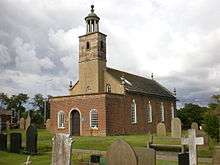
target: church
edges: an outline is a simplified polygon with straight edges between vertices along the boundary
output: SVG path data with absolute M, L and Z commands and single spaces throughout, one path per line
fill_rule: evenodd
M 165 124 L 168 132 L 171 127 L 171 119 L 175 117 L 176 101 L 175 94 L 168 90 L 152 78 L 150 79 L 122 71 L 111 68 L 107 66 L 106 54 L 106 39 L 107 35 L 99 31 L 99 23 L 100 19 L 94 12 L 94 7 L 92 4 L 91 11 L 85 18 L 86 26 L 86 34 L 79 36 L 79 79 L 74 85 L 70 84 L 69 91 L 69 95 L 65 96 L 59 96 L 53 97 L 49 100 L 50 104 L 50 113 L 51 117 L 50 122 L 50 128 L 53 133 L 68 133 L 74 136 L 101 136 L 116 135 L 152 133 L 156 131 L 157 124 L 161 122 Z

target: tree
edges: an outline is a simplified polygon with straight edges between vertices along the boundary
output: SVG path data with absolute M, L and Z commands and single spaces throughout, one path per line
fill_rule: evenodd
M 39 127 L 42 127 L 44 123 L 44 119 L 47 119 L 49 116 L 49 104 L 48 99 L 44 98 L 42 94 L 36 94 L 33 98 L 31 103 L 33 107 L 32 117 L 32 121 L 36 123 L 35 124 Z M 45 114 L 45 107 L 46 109 L 46 116 L 45 116 L 44 112 Z M 49 99 L 52 96 L 48 96 Z
M 7 95 L 8 94 L 2 93 L 0 93 L 0 107 L 7 109 L 7 104 L 8 106 L 9 99 Z
M 182 108 L 178 110 L 177 111 L 177 116 L 179 117 L 183 124 L 183 128 L 186 129 L 190 128 L 192 122 L 197 122 L 199 126 L 200 125 L 203 123 L 204 115 L 204 114 L 207 110 L 207 108 L 205 107 L 200 107 L 199 105 L 190 103 L 188 104 L 184 104 L 186 105 Z

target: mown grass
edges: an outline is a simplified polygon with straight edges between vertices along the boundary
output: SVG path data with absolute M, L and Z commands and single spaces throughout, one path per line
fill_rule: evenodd
M 132 147 L 146 147 L 148 142 L 152 137 L 148 135 L 127 135 L 125 136 L 118 136 L 96 137 L 76 137 L 75 141 L 73 144 L 73 149 L 78 149 L 95 150 L 106 151 L 113 142 L 118 139 L 122 139 L 129 143 Z M 31 157 L 33 165 L 43 165 L 50 164 L 51 162 L 52 139 L 53 136 L 54 135 L 44 129 L 38 129 L 38 150 L 39 154 Z M 15 154 L 7 152 L 0 152 L 0 165 L 19 165 L 24 163 L 27 157 L 28 156 L 22 153 L 20 154 Z M 159 144 L 180 144 L 180 139 L 175 139 L 168 137 L 161 137 L 153 136 L 153 142 Z M 199 157 L 212 157 L 212 151 L 206 146 L 199 147 L 198 153 Z M 84 154 L 84 156 L 80 155 L 74 153 L 72 159 L 75 164 L 79 164 L 79 161 L 86 161 L 89 159 L 89 155 Z M 178 163 L 174 161 L 161 160 L 157 160 L 157 165 L 175 165 Z M 17 130 L 11 130 L 6 133 L 17 132 L 22 133 L 23 148 L 25 145 L 25 139 L 26 141 L 25 131 Z M 9 141 L 9 135 L 8 137 L 8 143 Z

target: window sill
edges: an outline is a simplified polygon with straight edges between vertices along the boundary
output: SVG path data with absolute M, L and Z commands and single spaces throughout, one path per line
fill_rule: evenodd
M 65 129 L 65 127 L 58 127 L 58 129 L 63 130 L 61 129 Z

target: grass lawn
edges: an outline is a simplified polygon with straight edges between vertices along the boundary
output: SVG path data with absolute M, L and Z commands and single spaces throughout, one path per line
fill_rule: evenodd
M 78 137 L 76 138 L 74 143 L 73 144 L 73 148 L 76 149 L 97 150 L 106 151 L 111 144 L 116 140 L 120 138 L 128 142 L 131 146 L 136 147 L 145 147 L 150 137 L 146 135 L 128 135 L 124 136 L 118 136 L 96 137 Z M 35 156 L 32 156 L 31 159 L 33 163 L 33 165 L 46 165 L 50 164 L 51 160 L 51 156 L 52 140 L 53 135 L 44 129 L 38 129 L 38 150 L 39 154 Z M 0 165 L 12 165 L 14 164 L 19 165 L 24 163 L 27 157 L 27 155 L 21 154 L 16 154 L 5 152 L 0 152 Z M 154 139 L 154 143 L 165 144 L 180 144 L 180 140 L 167 137 L 164 138 L 155 136 Z M 199 156 L 206 157 L 210 157 L 212 153 L 211 152 L 208 148 L 209 147 L 201 147 L 203 148 L 199 148 Z M 79 160 L 87 160 L 89 159 L 89 155 L 84 156 L 83 158 L 78 155 L 74 154 L 73 155 L 73 162 L 78 165 Z M 177 162 L 173 161 L 159 160 L 157 160 L 157 165 L 177 165 Z M 17 129 L 15 130 L 11 130 L 7 132 L 9 133 L 14 132 L 18 132 L 22 133 L 23 148 L 25 145 L 25 132 Z

